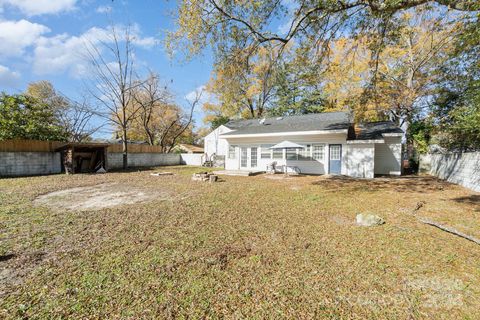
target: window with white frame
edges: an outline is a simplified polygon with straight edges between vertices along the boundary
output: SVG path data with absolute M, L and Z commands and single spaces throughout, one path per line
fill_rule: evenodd
M 273 159 L 283 159 L 283 149 L 273 149 L 273 152 L 272 153 Z
M 321 144 L 317 145 L 313 145 L 312 153 L 312 157 L 314 160 L 318 160 L 323 161 L 324 159 L 325 146 L 324 144 Z
M 261 148 L 260 154 L 261 152 L 261 159 L 271 159 L 272 157 L 272 149 L 269 148 L 273 145 L 261 145 L 260 150 Z
M 330 145 L 330 160 L 341 160 L 341 145 L 333 145 L 335 146 Z
M 287 148 L 286 151 L 286 159 L 289 160 L 298 160 L 297 148 Z
M 302 149 L 298 150 L 298 160 L 311 160 L 311 145 L 307 145 Z
M 229 144 L 228 154 L 228 158 L 230 159 L 234 159 L 236 158 L 235 147 L 236 146 L 230 145 Z

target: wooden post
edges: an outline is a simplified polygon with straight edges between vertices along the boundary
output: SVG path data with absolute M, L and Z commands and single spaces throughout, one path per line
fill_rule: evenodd
M 75 148 L 72 144 L 71 155 L 71 162 L 72 170 L 72 174 L 75 174 L 75 151 L 74 153 Z
M 107 160 L 108 154 L 108 147 L 104 147 L 104 167 L 105 171 L 108 171 L 108 164 Z

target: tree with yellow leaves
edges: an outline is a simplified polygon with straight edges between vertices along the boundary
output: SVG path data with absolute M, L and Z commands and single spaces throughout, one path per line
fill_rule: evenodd
M 199 102 L 201 96 L 197 96 L 194 101 L 190 101 L 190 108 L 188 113 L 183 112 L 182 108 L 173 101 L 173 96 L 166 86 L 161 85 L 159 76 L 152 71 L 145 80 L 141 81 L 134 91 L 133 98 L 127 108 L 127 114 L 134 112 L 136 113 L 128 127 L 127 132 L 129 138 L 135 140 L 145 141 L 152 145 L 158 145 L 162 147 L 162 152 L 170 152 L 179 140 L 192 138 L 192 125 L 193 111 L 195 107 Z
M 411 122 L 414 115 L 419 112 L 424 100 L 434 93 L 439 69 L 444 65 L 453 49 L 453 42 L 456 36 L 457 24 L 444 24 L 445 18 L 431 17 L 423 13 L 412 14 L 406 13 L 399 17 L 401 27 L 397 31 L 395 37 L 383 49 L 377 59 L 373 59 L 374 52 L 370 47 L 370 39 L 365 37 L 356 39 L 348 38 L 342 38 L 332 43 L 330 60 L 326 71 L 322 77 L 324 92 L 328 101 L 340 108 L 347 106 L 353 110 L 358 120 L 379 120 L 388 118 L 400 125 Z
M 266 112 L 273 93 L 274 70 L 273 65 L 275 52 L 269 51 L 263 48 L 256 50 L 252 47 L 247 50 L 237 50 L 229 59 L 218 62 L 214 67 L 213 74 L 207 86 L 206 90 L 217 98 L 215 103 L 207 102 L 202 106 L 206 114 L 205 122 L 210 122 L 219 116 L 249 118 L 261 117 Z

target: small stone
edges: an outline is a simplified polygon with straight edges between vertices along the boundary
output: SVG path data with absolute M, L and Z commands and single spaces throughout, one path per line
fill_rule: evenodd
M 356 215 L 356 221 L 357 225 L 364 226 L 372 226 L 381 225 L 385 223 L 384 219 L 376 215 L 372 214 L 363 214 L 361 213 Z

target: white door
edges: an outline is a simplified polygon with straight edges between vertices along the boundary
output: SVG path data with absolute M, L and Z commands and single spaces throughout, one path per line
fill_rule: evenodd
M 240 150 L 240 169 L 253 169 L 257 168 L 258 164 L 258 147 L 241 147 Z

